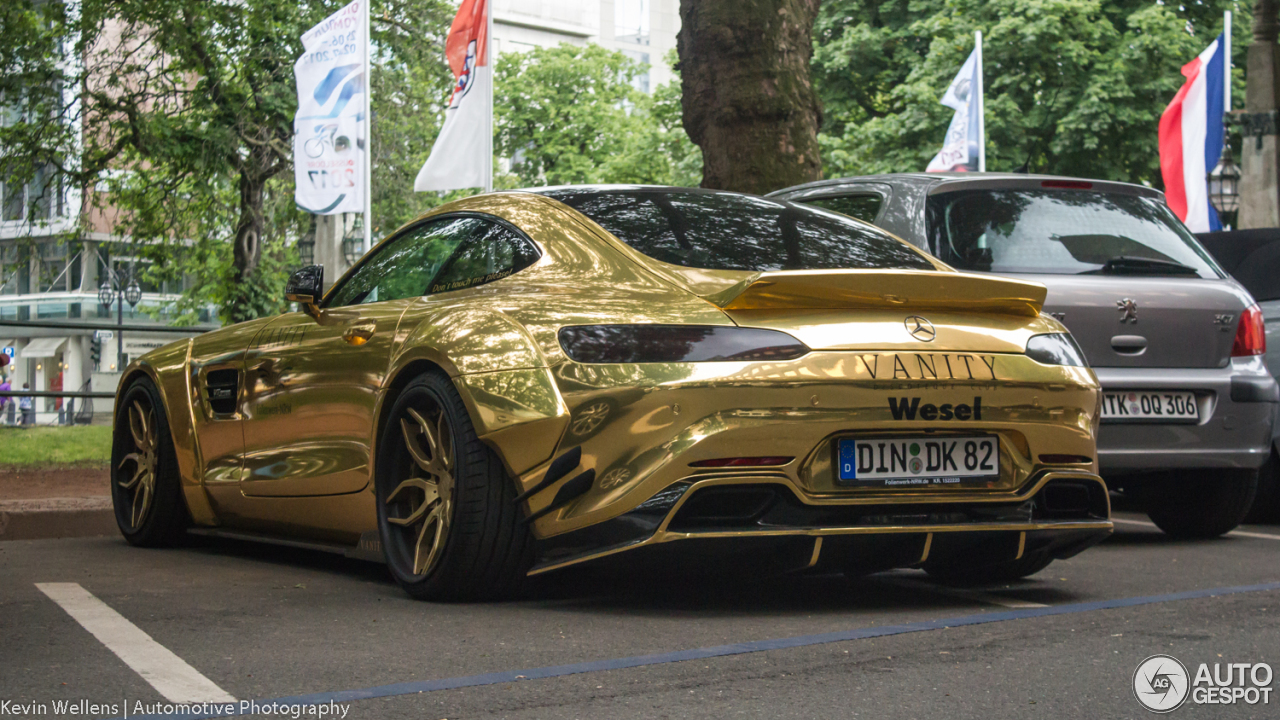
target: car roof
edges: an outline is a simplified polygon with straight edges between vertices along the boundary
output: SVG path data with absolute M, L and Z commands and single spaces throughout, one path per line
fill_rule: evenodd
M 852 183 L 872 183 L 876 182 L 901 185 L 927 186 L 931 193 L 941 189 L 983 188 L 998 187 L 1021 188 L 1042 187 L 1045 182 L 1089 183 L 1093 190 L 1159 198 L 1164 195 L 1159 190 L 1141 185 L 1131 183 L 1065 176 L 1003 172 L 940 172 L 936 173 L 913 172 L 843 177 L 817 181 L 794 186 L 770 193 L 767 197 L 826 188 L 833 188 Z
M 568 185 L 548 186 L 516 189 L 511 192 L 523 192 L 532 194 L 545 195 L 555 192 L 568 192 L 586 194 L 592 193 L 623 192 L 641 193 L 652 192 L 679 192 L 693 194 L 718 194 L 725 193 L 739 195 L 749 195 L 751 194 L 732 191 L 703 188 L 656 185 L 632 184 L 586 184 L 580 185 Z

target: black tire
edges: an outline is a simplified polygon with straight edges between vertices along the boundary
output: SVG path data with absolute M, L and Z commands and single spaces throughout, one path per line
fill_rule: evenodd
M 123 394 L 115 409 L 111 462 L 111 492 L 116 520 L 122 534 L 130 544 L 141 547 L 170 547 L 180 544 L 190 523 L 189 514 L 183 497 L 176 456 L 164 406 L 158 391 L 150 379 L 143 377 L 133 382 Z M 139 448 L 130 425 L 130 413 L 138 408 L 152 413 L 147 428 L 152 439 L 148 465 L 154 468 L 154 478 L 149 490 L 145 477 L 139 477 Z M 149 501 L 139 503 L 139 492 L 151 492 Z M 137 482 L 127 487 L 136 477 Z
M 1259 470 L 1258 486 L 1255 498 L 1248 514 L 1244 521 L 1248 523 L 1270 523 L 1280 521 L 1280 457 L 1273 448 L 1267 461 Z
M 1149 505 L 1147 511 L 1150 520 L 1169 536 L 1181 539 L 1200 539 L 1218 537 L 1237 527 L 1249 512 L 1258 487 L 1259 470 L 1234 470 L 1206 470 L 1195 474 L 1175 478 L 1156 495 L 1153 488 L 1148 489 Z
M 966 563 L 952 561 L 936 564 L 925 563 L 924 569 L 930 576 L 944 583 L 961 585 L 976 584 L 984 584 L 1013 581 L 1034 575 L 1047 567 L 1054 559 L 1046 552 L 1026 554 L 1020 559 L 991 563 Z
M 376 472 L 377 522 L 388 566 L 394 578 L 408 594 L 418 599 L 440 601 L 488 600 L 509 597 L 519 589 L 533 560 L 534 540 L 527 526 L 522 523 L 522 511 L 514 502 L 515 488 L 498 458 L 477 436 L 467 410 L 451 381 L 441 373 L 428 373 L 410 383 L 396 398 L 380 436 Z M 414 414 L 437 424 L 441 418 L 448 423 L 447 432 L 439 432 L 452 449 L 450 503 L 443 514 L 448 521 L 436 545 L 440 545 L 430 566 L 417 567 L 415 527 L 394 524 L 394 520 L 407 519 L 414 512 L 412 501 L 388 503 L 405 479 L 431 475 L 421 470 L 407 446 L 408 438 L 401 422 L 415 423 Z

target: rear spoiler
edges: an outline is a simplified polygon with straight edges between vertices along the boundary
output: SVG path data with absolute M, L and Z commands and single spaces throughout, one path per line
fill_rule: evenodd
M 988 313 L 1033 317 L 1039 316 L 1048 290 L 1041 284 L 984 275 L 952 272 L 891 270 L 797 270 L 760 273 L 722 291 L 703 297 L 724 310 L 823 309 L 890 309 Z

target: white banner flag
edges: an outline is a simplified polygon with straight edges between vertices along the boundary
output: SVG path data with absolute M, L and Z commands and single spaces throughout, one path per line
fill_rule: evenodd
M 489 0 L 463 0 L 446 40 L 446 57 L 457 80 L 442 128 L 426 162 L 415 179 L 414 191 L 437 191 L 476 187 L 491 189 L 492 157 L 492 79 L 489 52 Z
M 364 112 L 367 83 L 365 21 L 368 0 L 355 0 L 302 35 L 304 53 L 295 64 L 299 104 L 294 126 L 295 201 L 302 210 L 321 215 L 364 211 L 364 169 L 367 158 L 367 122 Z
M 927 166 L 926 172 L 965 171 L 977 171 L 985 169 L 980 161 L 982 139 L 981 114 L 982 110 L 981 53 L 980 47 L 976 47 L 946 91 L 940 103 L 955 110 L 943 147 Z

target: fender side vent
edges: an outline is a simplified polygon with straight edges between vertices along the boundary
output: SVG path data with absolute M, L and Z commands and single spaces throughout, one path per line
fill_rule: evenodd
M 239 373 L 235 368 L 209 371 L 206 376 L 206 393 L 210 406 L 214 413 L 221 414 L 232 414 L 236 412 L 238 401 L 239 379 Z

